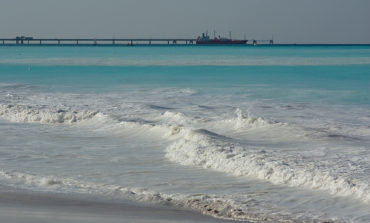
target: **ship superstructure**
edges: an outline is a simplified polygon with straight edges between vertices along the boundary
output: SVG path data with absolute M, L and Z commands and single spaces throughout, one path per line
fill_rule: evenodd
M 201 44 L 210 45 L 215 44 L 222 45 L 239 44 L 239 45 L 243 44 L 247 44 L 248 40 L 233 40 L 231 39 L 231 35 L 230 33 L 230 38 L 218 37 L 217 38 L 214 34 L 214 38 L 212 40 L 209 36 L 207 32 L 206 33 L 202 33 L 202 36 L 199 36 L 196 41 L 196 44 Z

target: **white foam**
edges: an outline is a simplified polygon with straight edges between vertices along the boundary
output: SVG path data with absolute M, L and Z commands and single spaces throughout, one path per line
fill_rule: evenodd
M 334 162 L 329 164 L 305 158 L 299 155 L 292 155 L 281 153 L 278 151 L 268 151 L 256 148 L 249 148 L 235 143 L 227 138 L 220 137 L 216 134 L 202 130 L 196 131 L 188 131 L 184 132 L 183 137 L 166 148 L 166 157 L 170 160 L 184 165 L 199 166 L 216 170 L 237 176 L 247 176 L 269 181 L 275 184 L 282 184 L 297 187 L 303 187 L 318 190 L 326 191 L 335 196 L 348 196 L 366 202 L 370 202 L 370 186 L 368 181 L 364 181 L 331 171 L 337 165 L 342 165 Z M 333 165 L 328 168 L 325 167 L 329 165 Z
M 270 127 L 275 124 L 278 124 L 275 122 L 273 122 L 265 119 L 261 117 L 256 117 L 249 114 L 246 117 L 243 113 L 241 109 L 237 108 L 235 112 L 236 116 L 236 118 L 226 119 L 217 121 L 213 124 L 221 126 L 223 128 L 227 128 L 237 130 L 243 130 L 259 128 L 264 127 Z
M 132 132 L 130 133 L 136 132 L 138 137 L 153 137 L 158 138 L 164 140 L 169 140 L 177 138 L 180 132 L 181 132 L 185 129 L 182 127 L 177 125 L 161 124 L 142 124 L 135 122 L 131 122 L 123 121 L 116 125 L 114 126 L 116 127 L 110 127 L 110 131 L 111 130 L 115 129 L 116 132 L 121 133 L 125 133 L 126 136 L 128 131 Z
M 180 125 L 191 126 L 192 121 L 191 119 L 187 117 L 183 114 L 179 112 L 175 112 L 167 111 L 163 113 L 161 117 L 164 122 L 172 124 Z
M 174 113 L 168 112 L 164 113 L 162 118 L 166 120 L 166 122 L 153 124 L 149 123 L 142 123 L 134 121 L 118 121 L 109 116 L 97 111 L 85 110 L 78 110 L 76 111 L 53 108 L 41 108 L 23 105 L 18 105 L 0 104 L 0 118 L 13 122 L 28 123 L 53 124 L 73 124 L 78 123 L 96 131 L 120 134 L 125 136 L 146 137 L 152 137 L 164 140 L 174 140 L 184 128 L 179 124 L 170 122 L 170 119 L 177 121 L 185 120 L 185 116 L 180 113 Z
M 193 129 L 203 128 L 208 129 L 219 132 L 223 134 L 231 130 L 239 132 L 261 128 L 281 127 L 285 125 L 284 123 L 279 123 L 275 122 L 259 117 L 255 117 L 249 114 L 246 117 L 239 108 L 235 110 L 236 118 L 216 119 L 211 119 L 191 118 L 180 112 L 167 111 L 161 114 L 157 119 L 163 124 L 159 124 L 159 125 L 168 129 L 172 129 L 171 132 L 173 133 L 165 136 L 174 135 L 180 133 L 180 131 L 185 131 Z M 176 131 L 172 130 L 176 129 Z
M 175 112 L 166 112 L 162 114 L 163 123 L 150 124 L 124 121 L 120 122 L 107 118 L 104 114 L 94 111 L 53 111 L 20 105 L 6 105 L 0 104 L 0 117 L 15 122 L 26 122 L 48 124 L 73 123 L 87 121 L 88 125 L 95 125 L 97 130 L 122 133 L 126 136 L 133 135 L 140 137 L 147 135 L 172 143 L 166 149 L 166 157 L 172 161 L 185 165 L 200 166 L 213 169 L 237 176 L 247 176 L 267 180 L 273 183 L 299 187 L 304 187 L 319 190 L 327 191 L 336 196 L 347 196 L 356 198 L 365 202 L 370 202 L 370 187 L 367 181 L 363 181 L 361 177 L 351 179 L 348 175 L 340 175 L 335 172 L 336 163 L 330 159 L 331 168 L 322 168 L 329 164 L 311 159 L 304 153 L 297 154 L 281 153 L 271 150 L 266 150 L 238 145 L 233 139 L 212 132 L 206 129 L 195 130 L 191 127 L 195 122 L 181 113 Z M 261 118 L 254 118 L 250 116 L 245 116 L 238 109 L 236 119 L 224 120 L 220 122 L 232 123 L 235 129 L 269 127 L 277 124 Z M 41 184 L 58 184 L 58 181 L 44 179 Z M 314 156 L 323 154 L 318 153 Z
M 203 214 L 222 219 L 250 221 L 278 222 L 305 221 L 313 221 L 315 220 L 312 216 L 296 215 L 289 213 L 270 213 L 260 210 L 254 208 L 255 205 L 253 199 L 246 201 L 240 204 L 230 199 L 210 195 L 200 194 L 194 194 L 188 195 L 163 193 L 143 188 L 133 187 L 129 187 L 107 184 L 102 184 L 77 180 L 70 178 L 51 176 L 41 176 L 13 171 L 8 171 L 0 170 L 0 180 L 6 179 L 16 185 L 28 185 L 35 189 L 43 191 L 59 191 L 57 190 L 85 193 L 91 193 L 114 197 L 121 196 L 126 199 L 130 199 L 134 201 L 176 206 L 190 208 Z
M 29 106 L 17 105 L 12 105 L 0 104 L 0 117 L 7 120 L 14 122 L 35 123 L 49 124 L 68 123 L 74 123 L 92 119 L 95 117 L 103 117 L 104 115 L 96 111 L 82 110 L 84 111 L 68 111 L 62 110 L 50 111 L 50 110 L 34 108 Z

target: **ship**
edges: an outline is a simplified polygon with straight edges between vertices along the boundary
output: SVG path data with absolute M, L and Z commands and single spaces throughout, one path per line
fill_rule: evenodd
M 196 44 L 213 45 L 238 45 L 247 44 L 248 40 L 233 40 L 231 39 L 231 35 L 230 33 L 230 38 L 218 37 L 217 38 L 214 34 L 214 38 L 212 40 L 208 35 L 208 33 L 202 33 L 202 36 L 199 36 L 196 41 Z

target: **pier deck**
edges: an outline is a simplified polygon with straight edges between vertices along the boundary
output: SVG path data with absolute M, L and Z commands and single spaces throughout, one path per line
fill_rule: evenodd
M 0 38 L 0 45 L 61 45 L 157 45 L 161 44 L 161 45 L 165 44 L 170 45 L 189 45 L 196 44 L 196 39 L 178 38 L 179 39 L 170 38 L 172 39 L 166 38 L 157 38 L 153 39 L 143 38 L 135 38 L 131 39 L 123 38 L 104 38 L 100 39 L 94 38 L 43 38 L 21 37 L 15 38 Z

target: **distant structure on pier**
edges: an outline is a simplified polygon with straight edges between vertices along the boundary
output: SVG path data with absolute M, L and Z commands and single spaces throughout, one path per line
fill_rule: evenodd
M 230 33 L 230 37 L 228 38 L 220 37 L 222 36 L 216 37 L 215 31 L 214 33 L 214 37 L 212 40 L 209 36 L 207 31 L 206 33 L 202 33 L 202 36 L 198 37 L 196 43 L 196 44 L 211 45 L 240 45 L 247 44 L 248 40 L 232 40 L 231 37 L 231 31 Z
M 25 39 L 26 41 L 33 40 L 33 37 L 18 36 L 16 38 L 16 44 L 24 44 Z

